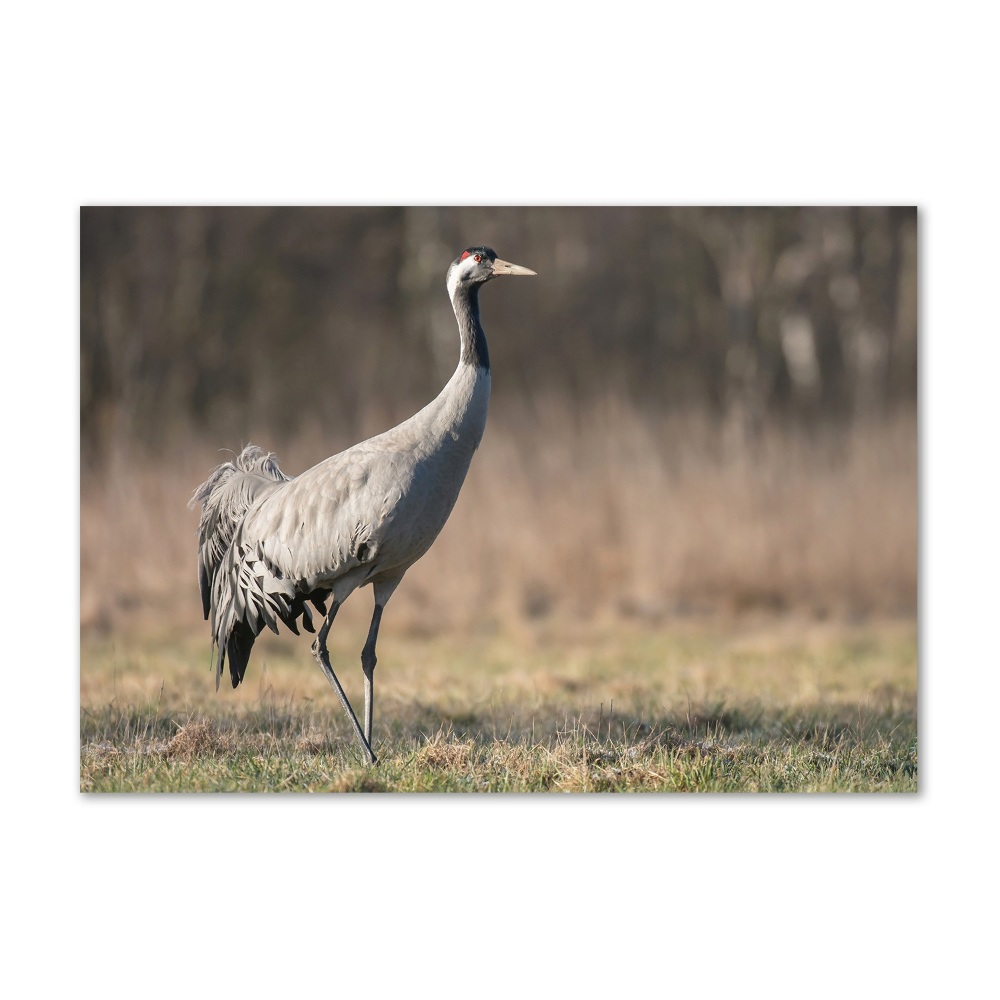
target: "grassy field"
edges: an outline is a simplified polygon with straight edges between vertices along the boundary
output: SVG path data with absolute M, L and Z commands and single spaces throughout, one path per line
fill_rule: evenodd
M 814 790 L 916 790 L 917 451 L 915 414 L 902 413 L 882 423 L 808 433 L 771 421 L 750 441 L 736 440 L 704 414 L 657 419 L 610 395 L 602 404 L 579 409 L 543 400 L 524 412 L 498 402 L 486 439 L 449 523 L 426 557 L 413 567 L 388 609 L 379 642 L 374 733 L 379 768 L 365 768 L 339 703 L 310 656 L 308 638 L 261 636 L 243 687 L 215 692 L 195 576 L 198 514 L 185 506 L 193 489 L 226 454 L 185 434 L 186 449 L 155 458 L 124 448 L 81 474 L 81 787 L 88 790 Z M 370 590 L 347 602 L 330 637 L 333 663 L 357 710 L 363 706 L 360 655 L 371 611 Z M 257 442 L 277 448 L 288 472 L 296 472 L 352 441 L 318 433 L 287 441 L 266 433 Z M 407 413 L 371 413 L 363 432 L 377 433 Z
M 81 789 L 85 791 L 788 791 L 917 791 L 917 641 L 913 621 L 846 625 L 776 617 L 770 620 L 684 623 L 666 627 L 535 625 L 504 633 L 438 637 L 382 633 L 376 681 L 374 747 L 381 760 L 375 769 L 363 765 L 348 723 L 302 639 L 265 637 L 259 644 L 243 687 L 215 692 L 206 643 L 188 646 L 165 640 L 83 637 L 81 648 Z M 358 653 L 364 630 L 340 623 L 331 636 L 332 661 L 357 710 L 363 703 Z

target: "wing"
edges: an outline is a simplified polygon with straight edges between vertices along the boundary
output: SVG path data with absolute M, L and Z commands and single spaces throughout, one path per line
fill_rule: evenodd
M 212 585 L 223 558 L 248 510 L 270 492 L 290 480 L 280 469 L 272 454 L 250 444 L 233 461 L 220 464 L 204 483 L 197 488 L 189 504 L 191 508 L 200 503 L 202 507 L 199 529 L 199 547 L 198 558 L 199 580 L 204 616 L 208 620 L 211 609 Z
M 398 478 L 410 464 L 405 456 L 390 454 L 366 442 L 321 463 L 294 479 L 288 479 L 274 466 L 280 480 L 260 473 L 256 464 L 265 458 L 254 454 L 246 469 L 238 461 L 216 471 L 195 497 L 203 497 L 201 576 L 205 605 L 210 614 L 214 645 L 219 649 L 216 668 L 217 687 L 227 660 L 234 688 L 242 681 L 255 639 L 265 626 L 277 633 L 279 621 L 298 635 L 297 621 L 300 617 L 307 631 L 314 631 L 307 601 L 326 614 L 324 602 L 332 590 L 338 603 L 377 570 L 371 565 L 388 530 L 395 504 L 402 494 Z
M 394 515 L 413 478 L 413 457 L 370 445 L 366 441 L 309 469 L 255 506 L 246 518 L 242 537 L 245 544 L 255 545 L 257 557 L 285 578 L 294 580 L 299 591 L 307 593 L 315 589 L 335 589 L 336 582 L 364 565 L 372 563 L 390 538 Z

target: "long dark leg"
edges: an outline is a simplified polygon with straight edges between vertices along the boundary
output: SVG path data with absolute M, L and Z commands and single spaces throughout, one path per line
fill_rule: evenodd
M 384 607 L 376 602 L 370 627 L 369 635 L 361 655 L 362 665 L 365 677 L 365 736 L 370 747 L 371 741 L 373 710 L 373 674 L 377 661 L 375 648 L 381 618 Z
M 368 759 L 370 764 L 376 764 L 376 759 L 371 749 L 369 741 L 363 732 L 352 707 L 349 702 L 343 689 L 330 664 L 326 640 L 340 605 L 334 601 L 322 625 L 312 646 L 313 654 L 331 685 L 337 693 L 342 705 L 353 725 L 357 736 Z

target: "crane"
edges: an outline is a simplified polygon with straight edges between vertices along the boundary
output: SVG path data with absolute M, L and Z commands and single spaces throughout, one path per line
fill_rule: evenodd
M 492 248 L 477 245 L 464 250 L 447 269 L 447 287 L 459 327 L 460 355 L 456 371 L 435 399 L 396 427 L 342 451 L 293 478 L 285 475 L 272 455 L 249 443 L 234 460 L 219 465 L 195 492 L 188 506 L 200 505 L 198 568 L 204 617 L 211 622 L 217 691 L 226 662 L 234 689 L 242 682 L 255 640 L 265 626 L 277 634 L 279 621 L 298 636 L 298 622 L 316 636 L 311 651 L 343 706 L 370 765 L 378 762 L 371 745 L 377 638 L 384 608 L 408 569 L 428 551 L 452 511 L 485 428 L 491 382 L 489 352 L 479 313 L 479 288 L 500 275 L 535 275 L 530 269 L 499 259 Z M 330 664 L 326 640 L 339 608 L 355 589 L 372 584 L 375 609 L 361 657 L 365 686 L 364 730 Z M 316 633 L 309 604 L 324 616 Z

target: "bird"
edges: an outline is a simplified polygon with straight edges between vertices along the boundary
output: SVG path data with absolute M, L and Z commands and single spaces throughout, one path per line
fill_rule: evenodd
M 347 714 L 369 766 L 377 764 L 372 738 L 376 644 L 384 608 L 409 568 L 430 549 L 451 513 L 485 429 L 491 385 L 489 350 L 480 318 L 479 289 L 498 276 L 535 275 L 536 271 L 502 260 L 491 247 L 481 245 L 467 248 L 448 266 L 446 284 L 459 328 L 459 365 L 436 398 L 402 423 L 328 458 L 293 478 L 283 473 L 273 454 L 248 443 L 233 460 L 220 464 L 194 492 L 188 507 L 200 505 L 198 571 L 204 618 L 210 621 L 217 691 L 226 664 L 234 689 L 243 680 L 255 640 L 265 626 L 277 634 L 279 622 L 299 636 L 298 623 L 315 636 L 311 651 Z M 365 688 L 364 730 L 331 665 L 326 641 L 339 608 L 356 589 L 371 584 L 375 605 L 361 659 Z M 309 604 L 324 617 L 317 633 Z

